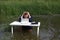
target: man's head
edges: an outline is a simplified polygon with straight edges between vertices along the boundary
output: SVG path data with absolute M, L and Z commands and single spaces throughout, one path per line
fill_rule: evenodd
M 23 14 L 23 18 L 29 18 L 29 14 L 30 16 L 29 12 L 24 12 Z

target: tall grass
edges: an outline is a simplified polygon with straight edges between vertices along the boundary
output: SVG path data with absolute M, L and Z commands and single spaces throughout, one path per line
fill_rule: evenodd
M 14 19 L 15 20 L 16 20 L 18 16 L 22 14 L 24 11 L 28 11 L 32 14 L 30 15 L 42 15 L 55 14 L 60 14 L 60 1 L 58 0 L 2 0 L 4 1 L 1 0 L 0 3 L 0 23 L 3 22 L 8 22 Z

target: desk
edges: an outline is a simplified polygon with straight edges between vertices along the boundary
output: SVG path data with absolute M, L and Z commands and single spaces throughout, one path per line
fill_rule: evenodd
M 39 28 L 40 28 L 40 22 L 38 22 L 37 24 L 30 24 L 30 25 L 27 24 L 21 24 L 21 22 L 15 21 L 9 24 L 11 26 L 11 32 L 13 36 L 13 28 L 14 26 L 36 26 L 37 27 L 37 37 L 39 36 Z M 32 23 L 32 22 L 31 23 Z M 38 26 L 38 27 L 37 26 Z

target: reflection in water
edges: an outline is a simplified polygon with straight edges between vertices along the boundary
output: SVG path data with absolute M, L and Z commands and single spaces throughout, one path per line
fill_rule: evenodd
M 40 29 L 40 36 L 41 40 L 49 40 L 53 38 L 54 36 L 54 32 L 50 30 L 47 31 L 46 29 L 42 29 L 41 31 Z
M 11 36 L 9 35 L 12 35 L 8 32 L 0 32 L 0 40 L 11 40 Z
M 54 40 L 52 39 L 57 40 L 59 40 L 60 38 L 60 34 L 57 32 L 55 33 L 56 30 L 52 28 L 48 28 L 48 29 L 43 28 L 41 29 L 40 30 L 40 40 Z M 18 39 L 22 40 L 26 40 L 25 39 L 27 40 L 29 39 L 33 40 L 37 40 L 36 35 L 36 31 L 35 31 L 31 34 L 26 33 L 22 34 L 21 32 L 15 32 L 14 35 L 13 40 L 20 40 Z M 0 40 L 11 40 L 11 32 L 5 32 L 1 31 L 0 34 Z
M 53 17 L 53 18 L 51 17 L 51 19 L 50 20 L 47 20 L 48 17 L 45 18 L 44 17 L 41 17 L 40 21 L 41 21 L 41 28 L 40 28 L 40 37 L 39 37 L 40 40 L 60 40 L 60 19 L 59 18 L 60 18 L 60 16 L 58 16 L 58 17 L 56 16 L 56 17 Z M 29 33 L 23 33 L 23 34 L 21 32 L 16 32 L 14 33 L 14 36 L 12 40 L 25 40 L 25 39 L 27 40 L 30 39 L 30 40 L 37 40 L 37 37 L 36 37 L 36 28 L 33 29 L 33 33 L 32 34 L 29 34 Z M 11 32 L 8 31 L 7 30 L 9 30 L 9 28 L 7 28 L 8 27 L 7 24 L 0 24 L 0 40 L 11 40 Z M 51 24 L 48 24 L 48 22 Z M 38 21 L 39 19 L 37 19 Z M 52 20 L 51 20 L 52 19 Z M 56 20 L 55 19 L 56 19 Z M 47 20 L 47 21 L 46 20 Z M 47 22 L 47 23 L 46 22 Z M 6 31 L 5 31 L 6 30 Z

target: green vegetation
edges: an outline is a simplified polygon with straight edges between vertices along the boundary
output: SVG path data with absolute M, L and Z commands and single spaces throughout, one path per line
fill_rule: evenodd
M 24 11 L 28 11 L 33 15 L 47 15 L 56 14 L 60 14 L 60 0 L 0 0 L 0 24 L 2 22 L 8 22 L 14 20 L 16 20 L 18 16 L 22 14 Z M 6 21 L 6 20 L 7 20 L 8 21 Z
M 52 38 L 52 40 L 58 40 L 58 38 L 60 38 L 59 35 L 60 35 L 60 0 L 0 0 L 0 32 L 2 32 L 2 31 L 10 31 L 10 26 L 9 26 L 9 23 L 11 23 L 12 21 L 18 20 L 18 18 L 24 11 L 29 11 L 31 15 L 36 15 L 40 17 L 34 17 L 34 21 L 40 21 L 41 22 L 41 26 L 40 26 L 40 33 L 42 32 L 43 36 L 44 34 L 43 33 L 45 33 L 46 34 L 46 32 L 45 32 L 47 30 L 47 33 L 49 33 L 49 35 L 47 34 L 48 36 L 46 37 L 45 35 L 45 38 L 47 38 L 47 37 L 50 38 L 51 37 Z M 0 38 L 0 40 L 11 40 L 11 37 L 10 36 L 11 36 L 11 33 L 10 32 L 6 32 L 6 33 L 0 33 L 1 36 L 0 36 L 1 38 Z M 30 39 L 28 35 L 25 37 L 25 35 L 24 35 L 24 38 L 23 35 L 20 34 L 20 33 L 14 34 L 16 37 L 13 38 L 13 40 L 17 40 L 17 39 L 20 40 L 20 39 L 23 40 L 28 37 L 30 40 L 31 38 Z M 33 39 L 36 40 L 36 38 L 32 36 Z M 50 36 L 52 34 L 52 35 L 54 35 L 54 37 L 52 37 Z M 50 35 L 50 31 L 52 31 Z M 58 14 L 58 15 L 55 15 L 55 14 Z M 35 27 L 34 30 L 36 30 Z M 43 30 L 44 32 L 42 32 Z M 3 34 L 3 35 L 1 35 L 1 34 Z M 43 37 L 42 39 L 44 39 Z M 9 37 L 7 38 L 7 37 Z M 46 30 L 45 29 L 46 29 Z M 42 31 L 41 30 L 42 30 Z M 34 33 L 35 34 L 35 33 Z M 41 35 L 41 34 L 40 34 Z M 30 36 L 31 36 L 31 35 Z M 2 36 L 2 37 L 1 37 Z M 50 36 L 50 37 L 49 36 Z M 22 39 L 23 38 L 23 39 Z

